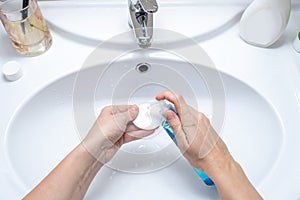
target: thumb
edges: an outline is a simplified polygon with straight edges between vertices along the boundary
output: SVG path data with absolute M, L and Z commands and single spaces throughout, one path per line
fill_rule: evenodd
M 119 111 L 115 113 L 115 122 L 120 130 L 125 131 L 127 127 L 127 124 L 132 121 L 137 117 L 138 113 L 138 107 L 135 105 L 131 105 L 127 107 L 127 109 L 120 111 L 119 109 Z
M 165 113 L 167 121 L 169 124 L 174 133 L 177 143 L 178 147 L 182 150 L 184 150 L 187 145 L 186 137 L 185 133 L 182 128 L 181 122 L 179 118 L 173 111 L 169 110 Z

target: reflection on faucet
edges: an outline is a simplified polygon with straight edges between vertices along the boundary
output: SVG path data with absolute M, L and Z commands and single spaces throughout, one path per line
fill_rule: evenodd
M 158 6 L 156 0 L 129 0 L 128 2 L 130 19 L 129 24 L 130 26 L 133 30 L 139 46 L 142 48 L 148 48 L 151 44 L 152 37 L 153 33 L 153 13 L 154 13 L 158 10 Z

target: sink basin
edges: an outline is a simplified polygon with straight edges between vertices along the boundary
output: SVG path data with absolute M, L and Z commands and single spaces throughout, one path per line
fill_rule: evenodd
M 194 62 L 189 62 L 177 54 L 159 49 L 154 47 L 148 50 L 135 50 L 119 56 L 111 62 L 101 61 L 97 64 L 87 61 L 84 68 L 78 72 L 61 77 L 35 92 L 25 101 L 18 108 L 10 122 L 5 135 L 5 154 L 19 184 L 17 188 L 23 195 L 35 186 L 70 150 L 76 146 L 88 131 L 103 106 L 112 104 L 131 103 L 142 103 L 154 100 L 155 95 L 164 90 L 173 90 L 185 96 L 188 102 L 211 118 L 213 124 L 227 144 L 233 156 L 240 162 L 249 178 L 256 187 L 261 187 L 277 164 L 283 145 L 284 131 L 280 118 L 272 105 L 261 94 L 245 83 L 225 73 L 219 72 L 207 61 L 210 65 Z M 86 197 L 88 199 L 119 199 L 120 195 L 124 199 L 155 199 L 159 199 L 163 196 L 167 199 L 217 199 L 218 195 L 215 187 L 208 187 L 201 181 L 161 127 L 154 134 L 146 138 L 124 145 L 114 158 L 97 175 Z
M 300 57 L 290 46 L 298 30 L 299 6 L 294 6 L 286 33 L 276 45 L 269 49 L 256 48 L 246 44 L 238 37 L 238 24 L 240 13 L 251 1 L 247 0 L 215 1 L 179 1 L 169 0 L 159 2 L 160 10 L 155 17 L 155 27 L 163 27 L 186 35 L 204 47 L 221 71 L 216 70 L 202 51 L 200 60 L 198 51 L 190 51 L 189 58 L 183 56 L 178 47 L 187 47 L 190 43 L 183 40 L 179 43 L 173 41 L 178 39 L 154 33 L 154 48 L 146 51 L 137 50 L 123 51 L 124 45 L 113 43 L 107 45 L 95 58 L 95 62 L 86 62 L 82 70 L 78 71 L 84 61 L 97 44 L 116 34 L 129 30 L 126 15 L 127 2 L 123 0 L 105 1 L 98 2 L 92 0 L 83 2 L 65 1 L 39 1 L 55 42 L 46 54 L 33 58 L 23 58 L 16 55 L 4 29 L 0 30 L 0 66 L 11 60 L 19 61 L 25 73 L 19 81 L 8 82 L 0 78 L 1 103 L 0 108 L 0 199 L 20 199 L 30 190 L 69 152 L 80 142 L 104 105 L 123 103 L 143 103 L 149 101 L 159 92 L 166 89 L 176 90 L 185 96 L 190 104 L 202 111 L 208 116 L 220 135 L 225 141 L 234 157 L 240 162 L 249 178 L 265 199 L 279 200 L 284 199 L 299 200 L 300 162 L 297 158 L 300 151 L 300 88 L 299 75 Z M 219 199 L 215 187 L 207 187 L 199 178 L 162 129 L 158 129 L 152 136 L 123 146 L 113 160 L 104 167 L 95 178 L 87 194 L 85 199 L 134 199 Z M 164 36 L 169 42 L 164 46 L 160 39 Z M 135 41 L 131 35 L 127 35 L 125 41 Z M 111 51 L 112 46 L 117 52 Z M 115 56 L 106 58 L 109 54 Z

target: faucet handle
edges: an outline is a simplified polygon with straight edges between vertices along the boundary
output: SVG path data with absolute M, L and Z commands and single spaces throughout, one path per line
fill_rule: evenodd
M 157 0 L 139 0 L 141 6 L 144 11 L 148 13 L 155 13 L 158 9 L 158 5 L 156 1 Z

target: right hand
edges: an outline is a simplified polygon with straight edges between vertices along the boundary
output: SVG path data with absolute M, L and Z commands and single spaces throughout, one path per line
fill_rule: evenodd
M 187 104 L 182 96 L 170 91 L 166 91 L 157 95 L 156 98 L 158 100 L 163 100 L 165 99 L 173 103 L 177 112 L 178 112 L 179 116 L 177 116 L 174 112 L 169 110 L 165 112 L 166 118 L 171 127 L 174 132 L 177 142 L 179 148 L 183 154 L 187 159 L 193 167 L 197 168 L 205 172 L 210 168 L 217 167 L 222 167 L 221 164 L 227 161 L 233 159 L 232 158 L 225 144 L 218 135 L 211 125 L 209 120 L 203 113 L 199 112 L 192 107 Z
M 238 163 L 234 161 L 225 144 L 217 134 L 204 114 L 199 112 L 187 104 L 186 103 L 183 97 L 175 93 L 169 91 L 165 91 L 156 96 L 157 101 L 166 99 L 174 104 L 179 116 L 177 116 L 174 112 L 169 110 L 165 112 L 167 120 L 174 132 L 178 146 L 184 155 L 191 164 L 192 166 L 201 170 L 211 178 L 215 184 L 218 190 L 221 199 L 226 199 L 261 200 L 262 198 L 260 195 L 252 185 Z

